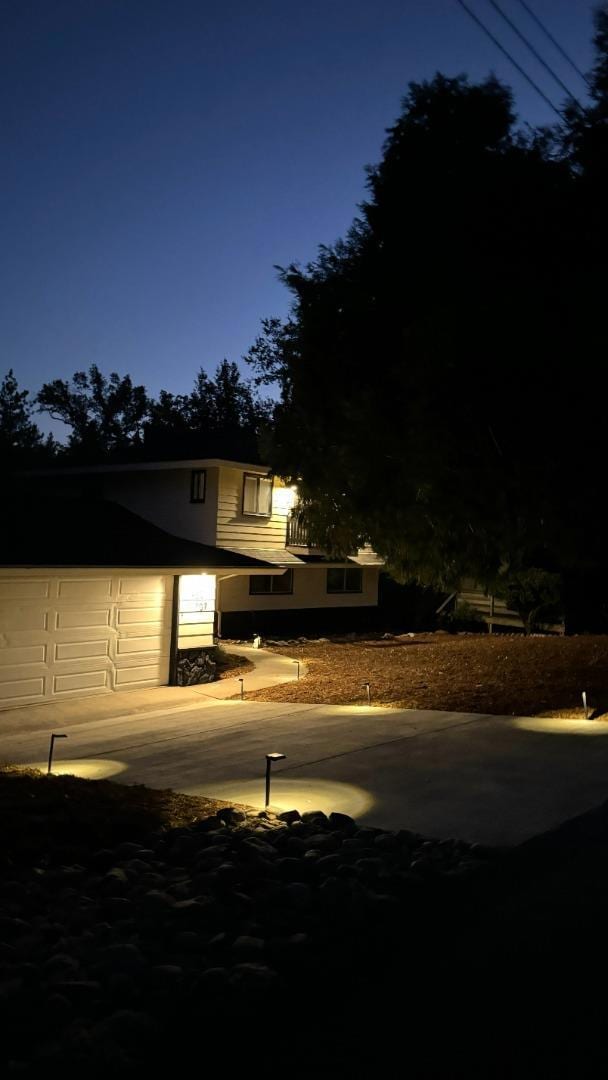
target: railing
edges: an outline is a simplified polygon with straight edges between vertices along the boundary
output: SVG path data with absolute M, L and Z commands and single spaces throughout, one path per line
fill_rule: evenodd
M 308 547 L 313 546 L 310 541 L 308 526 L 304 522 L 300 513 L 296 510 L 291 512 L 287 519 L 286 546 Z

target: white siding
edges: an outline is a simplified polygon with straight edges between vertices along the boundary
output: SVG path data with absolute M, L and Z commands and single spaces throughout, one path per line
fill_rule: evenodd
M 218 609 L 224 612 L 243 611 L 264 611 L 315 608 L 331 608 L 373 606 L 377 605 L 379 571 L 375 567 L 363 567 L 362 593 L 327 594 L 326 587 L 326 577 L 327 567 L 307 567 L 293 570 L 293 593 L 289 595 L 274 594 L 270 595 L 249 595 L 249 577 L 245 575 L 222 580 L 218 593 Z
M 132 570 L 123 572 L 81 571 L 73 574 L 56 572 L 42 577 L 25 572 L 0 578 L 0 708 L 4 708 L 92 694 L 106 693 L 123 688 L 140 688 L 166 684 L 168 680 L 173 580 L 171 575 L 149 574 L 136 575 Z
M 275 477 L 273 490 L 272 513 L 270 517 L 259 517 L 242 514 L 244 470 L 239 468 L 220 467 L 219 472 L 219 486 L 217 502 L 217 527 L 215 543 L 221 547 L 231 548 L 264 547 L 281 549 L 285 547 L 287 518 L 294 500 L 294 493 Z

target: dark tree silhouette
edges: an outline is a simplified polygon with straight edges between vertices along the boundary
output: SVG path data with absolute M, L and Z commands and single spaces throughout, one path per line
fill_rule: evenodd
M 43 385 L 36 399 L 41 411 L 47 412 L 53 419 L 60 420 L 70 428 L 68 447 L 71 456 L 86 460 L 95 460 L 103 456 L 116 456 L 142 446 L 143 426 L 149 411 L 149 400 L 144 386 L 135 386 L 129 375 L 122 376 L 112 372 L 107 379 L 95 364 L 86 372 L 76 372 L 71 382 L 59 379 Z
M 603 561 L 604 396 L 602 391 L 607 335 L 601 298 L 607 295 L 605 182 L 597 180 L 605 166 L 608 16 L 598 16 L 598 61 L 593 74 L 594 107 L 584 113 L 570 110 L 568 127 L 524 134 L 516 125 L 510 91 L 492 78 L 473 86 L 464 77 L 411 84 L 398 121 L 388 130 L 382 161 L 368 172 L 368 197 L 344 242 L 322 248 L 312 265 L 288 267 L 281 275 L 294 300 L 287 321 L 268 320 L 249 355 L 260 381 L 277 383 L 282 393 L 267 451 L 276 470 L 300 481 L 311 527 L 330 549 L 342 550 L 367 536 L 400 577 L 453 585 L 466 573 L 487 582 L 534 566 L 549 572 L 592 574 Z
M 44 459 L 52 459 L 54 454 L 54 442 L 51 436 L 45 440 L 32 417 L 34 409 L 27 390 L 20 390 L 12 369 L 10 369 L 0 385 L 0 464 L 4 470 L 19 467 L 23 467 L 40 462 Z

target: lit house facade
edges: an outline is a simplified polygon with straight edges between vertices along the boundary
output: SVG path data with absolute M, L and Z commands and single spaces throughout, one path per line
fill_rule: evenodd
M 212 649 L 219 637 L 300 634 L 310 629 L 363 626 L 366 614 L 377 605 L 381 560 L 367 548 L 342 561 L 330 561 L 321 550 L 310 546 L 296 514 L 297 492 L 260 465 L 211 459 L 49 470 L 21 478 L 17 500 L 6 508 L 6 525 L 0 537 L 0 708 L 179 682 L 180 663 L 200 651 Z

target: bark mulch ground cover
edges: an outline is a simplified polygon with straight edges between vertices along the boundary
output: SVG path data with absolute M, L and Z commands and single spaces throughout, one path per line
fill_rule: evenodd
M 264 646 L 306 662 L 309 673 L 298 681 L 247 694 L 252 699 L 323 704 L 365 704 L 367 691 L 362 683 L 369 682 L 372 704 L 405 708 L 511 715 L 583 717 L 581 693 L 586 690 L 591 716 L 608 714 L 608 636 L 547 636 L 452 634 L 439 632 L 386 638 L 285 643 Z

